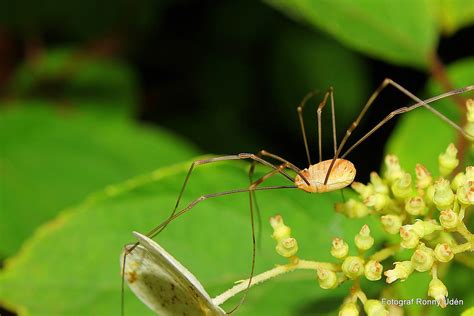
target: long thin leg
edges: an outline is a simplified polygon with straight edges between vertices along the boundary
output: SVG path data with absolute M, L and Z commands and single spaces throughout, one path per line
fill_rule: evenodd
M 289 186 L 279 186 L 259 187 L 255 187 L 251 188 L 253 184 L 249 188 L 245 189 L 238 189 L 215 193 L 203 195 L 189 203 L 186 207 L 178 212 L 174 212 L 172 216 L 169 217 L 159 225 L 152 230 L 147 234 L 148 237 L 153 238 L 164 228 L 172 221 L 190 210 L 199 203 L 205 200 L 222 196 L 240 193 L 255 191 L 273 190 L 284 189 L 297 189 L 297 187 L 293 185 Z M 122 279 L 121 290 L 122 294 L 121 305 L 121 312 L 122 316 L 124 312 L 124 279 L 125 273 L 126 259 L 127 255 L 133 251 L 139 244 L 139 241 L 133 244 L 125 247 L 124 254 L 122 262 Z M 272 174 L 281 173 L 281 167 L 274 167 L 277 168 L 271 171 Z M 263 181 L 261 181 L 257 184 L 259 184 Z M 258 182 L 259 180 L 255 181 Z M 252 269 L 253 272 L 253 266 Z
M 396 115 L 408 112 L 422 106 L 426 107 L 428 103 L 433 102 L 442 98 L 465 92 L 474 89 L 474 85 L 472 86 L 455 90 L 449 92 L 417 103 L 408 107 L 403 107 L 393 111 L 388 115 L 384 119 L 368 132 L 363 136 L 342 155 L 341 158 L 346 157 L 349 153 L 378 129 L 386 123 Z M 463 130 L 462 128 L 445 116 L 437 111 L 437 116 L 438 116 L 461 133 L 468 139 L 473 139 L 474 135 L 470 135 Z M 471 89 L 463 90 L 467 88 Z
M 277 166 L 274 165 L 253 154 L 245 153 L 240 153 L 236 155 L 229 155 L 198 160 L 194 161 L 191 165 L 185 178 L 184 182 L 182 186 L 179 194 L 174 208 L 170 215 L 170 217 L 174 215 L 179 206 L 180 201 L 183 195 L 192 172 L 196 166 L 212 163 L 220 161 L 237 160 L 250 159 L 256 163 L 260 163 L 273 169 L 277 169 Z M 293 180 L 286 172 L 282 171 L 281 174 L 291 181 Z M 162 231 L 166 226 L 159 229 L 158 233 Z M 150 232 L 155 234 L 155 231 Z
M 262 150 L 257 153 L 257 157 L 261 157 L 265 156 L 279 161 L 287 164 L 287 167 L 291 169 L 297 173 L 301 175 L 301 169 L 285 159 L 277 155 L 268 152 L 264 150 Z M 262 229 L 262 224 L 261 215 L 257 199 L 254 193 L 255 192 L 251 192 L 254 203 L 257 216 L 257 241 L 260 242 L 260 233 Z M 249 171 L 249 177 L 250 183 L 253 183 L 253 176 L 256 164 L 255 159 L 251 164 Z
M 347 130 L 328 169 L 325 179 L 324 184 L 327 184 L 328 178 L 336 160 L 340 154 L 343 147 L 351 134 L 358 125 L 365 114 L 382 90 L 389 85 L 392 86 L 414 100 L 419 103 L 409 107 L 409 111 L 418 107 L 423 106 L 459 131 L 468 138 L 471 137 L 458 126 L 448 118 L 427 104 L 429 103 L 445 97 L 462 93 L 474 89 L 474 85 L 459 89 L 454 90 L 432 98 L 423 101 L 397 83 L 390 79 L 386 78 L 378 88 L 373 93 L 356 119 Z M 391 119 L 394 115 L 406 112 L 407 106 L 391 113 L 370 132 L 355 144 L 358 145 L 377 129 Z M 350 150 L 354 148 L 357 146 L 352 146 Z M 344 156 L 348 154 L 348 150 L 344 155 Z
M 255 267 L 256 249 L 255 228 L 254 224 L 253 199 L 254 195 L 253 194 L 259 185 L 269 178 L 280 172 L 288 167 L 288 163 L 284 163 L 276 169 L 269 172 L 253 183 L 249 187 L 249 199 L 250 213 L 252 236 L 252 257 L 251 270 L 247 287 L 239 303 L 229 312 L 226 314 L 230 314 L 237 310 L 243 303 L 245 300 L 251 285 L 254 274 Z
M 334 155 L 336 154 L 337 146 L 337 142 L 335 117 L 335 113 L 333 87 L 330 87 L 326 93 L 323 99 L 320 103 L 317 110 L 318 133 L 318 138 L 319 158 L 319 162 L 323 161 L 322 160 L 322 126 L 321 117 L 323 108 L 326 106 L 328 97 L 330 97 L 331 101 L 331 109 L 332 125 L 333 141 L 334 151 Z
M 305 130 L 304 121 L 302 113 L 305 105 L 307 101 L 311 98 L 316 95 L 316 92 L 309 92 L 303 99 L 300 104 L 297 108 L 297 111 L 301 129 L 306 153 L 309 166 L 310 165 L 312 165 L 311 159 Z

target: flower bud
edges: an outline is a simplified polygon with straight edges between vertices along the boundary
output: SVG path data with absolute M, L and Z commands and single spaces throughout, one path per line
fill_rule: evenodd
M 276 216 L 270 218 L 270 223 L 273 228 L 273 231 L 272 238 L 279 242 L 290 237 L 291 235 L 291 231 L 290 227 L 286 226 L 283 221 L 282 217 L 280 215 L 276 215 Z
M 438 244 L 435 249 L 434 252 L 436 259 L 441 262 L 448 262 L 453 259 L 454 255 L 454 254 L 451 248 L 448 243 L 441 243 L 443 244 Z
M 388 316 L 389 314 L 385 307 L 379 300 L 371 299 L 367 300 L 364 304 L 364 309 L 366 312 L 368 316 Z
M 383 210 L 389 203 L 390 202 L 390 198 L 385 194 L 377 193 L 372 195 L 371 195 L 364 200 L 365 205 L 369 207 L 372 207 L 375 211 L 379 212 Z
M 389 214 L 389 215 L 380 216 L 381 222 L 385 231 L 391 234 L 395 234 L 399 233 L 402 222 L 401 218 L 397 215 L 393 215 Z
M 400 244 L 403 248 L 410 249 L 414 248 L 418 245 L 420 237 L 419 236 L 415 231 L 413 228 L 413 225 L 405 225 L 401 227 L 400 228 L 400 236 L 402 240 Z
M 441 211 L 439 219 L 442 227 L 449 230 L 453 230 L 458 226 L 459 222 L 459 217 L 453 210 L 449 209 L 447 210 Z
M 398 199 L 403 200 L 409 197 L 412 193 L 411 181 L 412 181 L 411 175 L 408 173 L 404 173 L 403 176 L 395 181 L 394 182 L 391 187 L 393 195 Z
M 422 164 L 417 164 L 415 169 L 417 181 L 416 185 L 418 189 L 424 189 L 431 185 L 432 183 L 432 177 L 430 173 L 425 166 L 421 165 Z
M 470 136 L 469 140 L 472 142 L 474 138 L 474 100 L 469 98 L 466 102 L 467 112 L 467 123 L 464 127 L 464 131 Z
M 416 220 L 414 225 L 413 223 L 412 228 L 419 238 L 423 238 L 426 236 L 431 234 L 436 231 L 444 229 L 441 226 L 436 223 L 436 221 L 430 221 Z
M 332 289 L 337 287 L 338 283 L 337 276 L 335 272 L 327 269 L 321 268 L 317 268 L 317 277 L 319 284 L 322 289 Z
M 404 261 L 402 262 L 396 262 L 394 263 L 395 267 L 394 269 L 385 271 L 384 274 L 387 278 L 386 281 L 388 284 L 392 283 L 398 279 L 402 281 L 406 280 L 410 274 L 414 271 L 414 266 L 412 262 L 410 261 Z
M 298 250 L 298 245 L 296 239 L 294 238 L 289 237 L 278 242 L 276 248 L 275 248 L 277 253 L 282 256 L 288 258 L 294 256 Z
M 401 168 L 398 158 L 394 155 L 388 155 L 385 157 L 385 161 L 386 171 L 385 169 L 384 177 L 387 179 L 389 183 L 392 183 L 403 176 L 404 172 Z
M 362 183 L 358 182 L 354 182 L 351 184 L 351 188 L 357 192 L 361 197 L 363 199 L 365 199 L 370 195 L 374 193 L 374 189 L 372 185 L 371 184 L 365 185 Z
M 372 184 L 375 192 L 378 193 L 384 194 L 388 194 L 389 191 L 387 186 L 376 172 L 371 172 L 370 175 L 370 181 Z
M 458 151 L 454 144 L 450 143 L 445 152 L 439 155 L 438 160 L 439 166 L 439 170 L 442 177 L 449 175 L 458 165 L 460 161 L 456 158 Z
M 422 243 L 420 243 L 420 244 L 417 248 L 413 254 L 411 258 L 411 262 L 413 263 L 415 270 L 419 271 L 420 272 L 424 272 L 430 270 L 434 262 L 434 253 L 432 249 L 427 247 Z
M 466 167 L 466 173 L 465 171 L 466 181 L 474 181 L 474 166 L 470 166 Z
M 435 186 L 433 185 L 431 185 L 427 187 L 425 196 L 424 197 L 424 198 L 426 205 L 430 207 L 434 205 L 433 200 L 435 192 Z
M 370 234 L 370 229 L 368 225 L 364 225 L 361 229 L 359 233 L 354 238 L 357 248 L 361 250 L 367 250 L 371 248 L 374 243 L 374 239 Z
M 383 271 L 383 267 L 379 262 L 374 260 L 370 260 L 370 261 L 366 263 L 364 270 L 365 277 L 369 280 L 371 281 L 375 281 L 381 279 L 381 276 Z
M 451 182 L 451 188 L 453 191 L 457 191 L 458 188 L 463 185 L 466 181 L 466 176 L 463 172 L 459 172 L 453 179 Z
M 336 258 L 341 259 L 347 256 L 349 248 L 347 243 L 343 240 L 339 238 L 334 238 L 332 242 L 332 244 L 331 255 Z
M 359 201 L 353 199 L 349 199 L 346 203 L 336 203 L 336 211 L 345 215 L 350 218 L 361 218 L 366 216 L 370 214 L 370 210 L 366 205 Z
M 463 185 L 459 186 L 457 190 L 457 198 L 459 202 L 462 205 L 466 207 L 474 204 L 474 181 L 466 181 Z
M 470 123 L 474 123 L 474 101 L 473 99 L 469 99 L 466 101 L 467 113 L 467 121 Z
M 453 204 L 455 196 L 450 187 L 449 181 L 441 178 L 435 184 L 435 190 L 433 198 L 433 201 L 436 206 L 440 211 L 442 210 L 451 208 Z
M 435 278 L 430 281 L 428 292 L 428 295 L 432 297 L 437 300 L 440 306 L 440 307 L 445 308 L 446 306 L 446 298 L 448 294 L 448 291 L 446 287 L 443 283 L 443 282 L 436 278 Z
M 427 211 L 424 199 L 418 196 L 417 197 L 413 197 L 407 200 L 405 204 L 405 210 L 411 215 L 417 216 L 418 215 L 422 215 L 426 214 Z
M 364 273 L 364 261 L 362 258 L 354 256 L 348 256 L 350 257 L 346 257 L 342 265 L 342 270 L 345 275 L 349 278 L 354 279 L 360 276 Z
M 359 311 L 356 303 L 352 302 L 347 302 L 349 303 L 344 303 L 339 311 L 338 316 L 357 316 L 359 315 Z

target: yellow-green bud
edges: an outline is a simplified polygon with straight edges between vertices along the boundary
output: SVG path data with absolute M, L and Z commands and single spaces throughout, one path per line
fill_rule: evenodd
M 401 262 L 396 262 L 394 263 L 395 267 L 394 269 L 385 271 L 384 274 L 387 278 L 386 277 L 386 281 L 388 284 L 392 283 L 398 279 L 402 281 L 406 280 L 410 274 L 414 271 L 414 266 L 412 262 L 410 261 L 405 261 Z
M 453 204 L 455 198 L 454 194 L 451 189 L 449 181 L 441 178 L 435 184 L 435 190 L 433 198 L 433 201 L 436 206 L 440 211 L 442 210 L 451 208 Z
M 276 215 L 276 216 L 270 218 L 270 223 L 273 228 L 273 231 L 272 238 L 279 242 L 290 237 L 291 235 L 291 231 L 290 227 L 286 226 L 283 221 L 283 219 L 280 215 Z
M 467 113 L 467 121 L 470 123 L 474 123 L 474 101 L 473 99 L 469 99 L 466 101 Z
M 416 185 L 418 189 L 424 189 L 431 185 L 432 183 L 432 177 L 430 173 L 425 166 L 421 165 L 422 164 L 417 164 L 415 169 L 417 181 Z
M 380 217 L 382 225 L 385 231 L 391 234 L 395 234 L 399 233 L 402 222 L 401 218 L 397 215 L 396 215 L 388 214 L 390 215 L 385 215 Z
M 443 283 L 443 282 L 436 278 L 435 278 L 433 279 L 432 279 L 429 285 L 428 294 L 430 296 L 437 300 L 440 306 L 440 307 L 445 308 L 446 306 L 446 298 L 448 295 L 448 291 L 446 287 Z
M 407 200 L 405 204 L 405 209 L 409 214 L 417 216 L 418 215 L 422 215 L 426 214 L 427 210 L 424 200 L 421 197 L 417 196 L 418 197 L 413 197 Z
M 431 185 L 426 189 L 426 193 L 424 197 L 426 205 L 430 207 L 433 206 L 433 199 L 435 192 L 435 187 L 434 185 Z
M 355 279 L 362 275 L 364 272 L 364 261 L 362 258 L 354 256 L 348 256 L 350 257 L 346 257 L 342 265 L 342 270 L 345 275 L 349 278 L 351 279 Z
M 413 254 L 411 258 L 411 262 L 413 263 L 415 270 L 419 271 L 420 272 L 424 272 L 430 270 L 433 265 L 434 261 L 434 251 L 430 248 L 426 247 L 423 243 L 420 243 L 420 244 L 417 248 Z
M 389 191 L 387 186 L 376 172 L 371 172 L 370 175 L 370 181 L 372 184 L 375 192 L 378 193 L 384 194 L 388 194 Z
M 449 144 L 449 145 L 444 153 L 440 154 L 438 158 L 439 168 L 440 173 L 443 177 L 448 175 L 458 166 L 459 162 L 460 161 L 456 158 L 458 151 L 454 144 Z
M 436 231 L 444 229 L 434 221 L 430 221 L 416 220 L 414 225 L 413 223 L 412 228 L 419 238 L 423 238 L 428 235 L 432 234 L 435 230 Z
M 453 210 L 449 209 L 447 210 L 441 211 L 439 219 L 442 227 L 448 230 L 455 230 L 459 223 L 459 217 Z
M 375 281 L 381 279 L 381 276 L 383 271 L 383 267 L 379 262 L 374 260 L 370 260 L 370 261 L 366 263 L 364 270 L 365 277 L 369 280 L 371 281 Z
M 474 205 L 474 181 L 466 181 L 463 185 L 459 186 L 457 190 L 457 198 L 460 203 L 464 206 Z
M 404 172 L 401 168 L 398 158 L 394 155 L 386 155 L 385 160 L 386 170 L 384 174 L 385 179 L 387 179 L 389 183 L 392 183 L 403 176 Z
M 336 203 L 336 211 L 345 215 L 350 218 L 361 218 L 366 216 L 370 214 L 370 210 L 366 205 L 359 201 L 353 199 L 349 199 L 346 203 Z
M 366 312 L 368 316 L 388 316 L 389 314 L 385 307 L 379 300 L 371 299 L 367 300 L 364 304 L 364 309 Z
M 372 195 L 371 195 L 364 200 L 365 205 L 369 206 L 367 207 L 372 207 L 374 210 L 378 212 L 382 210 L 389 204 L 390 200 L 390 199 L 387 194 L 376 193 Z
M 464 127 L 464 131 L 470 136 L 470 141 L 472 142 L 474 138 L 474 100 L 469 98 L 466 102 L 467 112 L 467 123 Z
M 349 303 L 344 303 L 339 311 L 338 316 L 357 316 L 359 315 L 359 311 L 356 303 L 352 302 L 347 302 Z
M 466 181 L 474 181 L 474 166 L 468 166 L 467 168 L 466 166 L 466 171 L 465 173 L 466 177 Z
M 337 287 L 338 283 L 337 276 L 335 272 L 327 269 L 321 268 L 317 268 L 317 277 L 319 284 L 322 289 L 332 289 Z
M 463 172 L 459 172 L 453 179 L 451 182 L 451 187 L 453 191 L 457 191 L 458 188 L 463 185 L 466 181 L 466 176 Z
M 420 237 L 419 236 L 415 231 L 413 228 L 413 225 L 405 225 L 400 227 L 400 236 L 402 240 L 400 244 L 403 248 L 410 249 L 414 248 L 418 245 Z
M 339 238 L 334 238 L 332 242 L 332 244 L 331 255 L 336 258 L 341 259 L 347 256 L 349 248 L 347 243 L 343 240 Z
M 372 184 L 365 185 L 362 183 L 358 182 L 354 182 L 351 184 L 351 188 L 354 190 L 360 195 L 362 199 L 366 199 L 369 196 L 374 193 L 374 189 L 372 185 Z
M 361 229 L 359 233 L 354 238 L 357 248 L 361 250 L 366 250 L 370 249 L 373 245 L 374 243 L 374 239 L 370 234 L 370 229 L 368 225 L 364 225 Z
M 394 182 L 391 187 L 393 195 L 398 199 L 403 200 L 409 197 L 412 193 L 412 189 L 411 185 L 412 179 L 410 174 L 408 173 L 404 173 L 403 176 L 395 181 Z
M 278 242 L 276 248 L 275 248 L 277 253 L 282 256 L 288 258 L 294 256 L 298 250 L 298 246 L 297 242 L 295 238 L 289 237 Z
M 441 243 L 443 244 L 438 244 L 435 249 L 434 252 L 436 259 L 441 262 L 448 262 L 453 259 L 454 255 L 454 254 L 449 244 L 447 243 Z

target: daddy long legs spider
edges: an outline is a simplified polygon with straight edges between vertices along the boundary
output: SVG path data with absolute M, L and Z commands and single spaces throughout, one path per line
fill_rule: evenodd
M 297 110 L 308 162 L 308 168 L 301 169 L 287 160 L 275 154 L 263 150 L 256 154 L 248 153 L 241 153 L 214 157 L 206 159 L 197 160 L 192 163 L 187 173 L 177 199 L 173 210 L 167 219 L 147 233 L 146 237 L 153 238 L 166 228 L 169 223 L 190 210 L 204 200 L 232 194 L 248 192 L 252 238 L 252 256 L 250 274 L 247 289 L 249 289 L 254 274 L 256 247 L 254 212 L 255 191 L 287 189 L 299 189 L 309 193 L 323 193 L 338 190 L 348 186 L 353 182 L 356 174 L 356 167 L 345 157 L 377 130 L 397 115 L 408 112 L 420 107 L 424 107 L 432 113 L 457 130 L 468 139 L 473 140 L 473 136 L 469 135 L 458 125 L 428 104 L 444 98 L 474 90 L 474 84 L 465 87 L 453 90 L 425 100 L 420 99 L 401 85 L 390 79 L 385 79 L 371 95 L 359 114 L 346 131 L 338 146 L 336 136 L 334 96 L 333 89 L 329 88 L 317 108 L 319 163 L 312 164 L 302 113 L 306 103 L 314 94 L 310 93 L 302 101 Z M 193 171 L 197 166 L 228 160 L 251 160 L 251 165 L 249 171 L 250 184 L 248 187 L 221 192 L 205 194 L 192 201 L 184 208 L 178 211 L 180 202 Z M 399 108 L 391 112 L 343 153 L 343 149 L 350 136 L 381 92 L 388 86 L 393 87 L 414 101 L 413 105 Z M 332 123 L 333 145 L 334 155 L 332 159 L 322 161 L 321 113 L 330 99 Z M 272 186 L 260 187 L 261 183 L 278 174 L 291 182 L 291 185 Z M 257 163 L 273 169 L 253 182 L 252 176 Z M 126 257 L 139 245 L 137 243 L 125 247 L 122 265 L 124 270 Z M 234 312 L 244 301 L 248 291 L 245 291 L 238 304 L 228 314 Z M 122 314 L 124 306 L 123 296 L 124 286 L 124 271 L 122 269 Z M 286 170 L 292 170 L 297 176 L 293 177 Z M 278 165 L 271 163 L 268 159 L 278 161 Z

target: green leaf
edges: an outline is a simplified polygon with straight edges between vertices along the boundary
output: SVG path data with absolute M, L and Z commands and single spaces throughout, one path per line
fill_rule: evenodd
M 463 27 L 471 25 L 474 23 L 474 2 L 470 0 L 438 0 L 439 4 L 438 13 L 438 17 L 440 25 L 443 31 L 448 34 L 451 34 Z
M 428 56 L 434 52 L 437 44 L 436 7 L 433 2 L 427 0 L 407 1 L 388 1 L 366 0 L 359 1 L 343 0 L 322 0 L 318 1 L 304 0 L 266 0 L 266 2 L 293 18 L 323 30 L 338 38 L 343 43 L 357 50 L 396 64 L 413 66 L 426 68 Z
M 465 310 L 461 315 L 462 316 L 474 316 L 474 306 L 472 307 L 471 307 Z
M 398 124 L 386 146 L 386 153 L 396 154 L 399 158 L 402 166 L 407 171 L 413 172 L 415 167 L 416 163 L 421 163 L 427 167 L 430 171 L 436 175 L 438 174 L 438 157 L 440 153 L 444 152 L 450 142 L 457 144 L 457 132 L 453 128 L 424 108 L 420 108 L 406 114 L 402 114 Z M 455 87 L 462 87 L 471 84 L 474 77 L 474 58 L 470 58 L 455 63 L 447 68 L 448 76 Z M 434 108 L 445 114 L 455 122 L 460 124 L 460 120 L 459 105 L 448 99 L 444 99 L 432 104 Z M 434 96 L 443 92 L 438 84 L 432 81 L 427 85 L 428 97 Z M 467 98 L 473 94 L 469 92 L 460 96 L 463 98 Z
M 108 188 L 90 197 L 86 202 L 63 213 L 56 219 L 41 227 L 25 245 L 17 256 L 7 261 L 5 270 L 0 276 L 0 296 L 3 304 L 23 315 L 117 315 L 120 309 L 120 293 L 119 256 L 124 244 L 133 241 L 132 230 L 146 232 L 166 218 L 174 203 L 189 165 L 188 163 L 162 169 Z M 251 259 L 251 243 L 248 196 L 244 193 L 204 201 L 189 212 L 170 224 L 164 232 L 155 239 L 198 278 L 210 294 L 214 296 L 231 287 L 234 282 L 248 276 Z M 374 236 L 380 236 L 380 226 L 369 218 L 350 220 L 333 211 L 333 203 L 341 199 L 340 194 L 307 194 L 298 190 L 257 192 L 263 219 L 261 246 L 257 253 L 256 273 L 271 269 L 275 264 L 287 262 L 275 253 L 268 217 L 280 213 L 291 228 L 293 236 L 298 239 L 301 258 L 334 262 L 329 253 L 333 236 L 339 236 L 348 241 L 354 254 L 353 237 L 364 223 L 370 223 Z M 321 302 L 335 311 L 349 291 L 350 283 L 332 291 L 321 290 L 315 279 L 315 271 L 297 271 L 251 289 L 248 298 L 240 311 L 243 315 L 293 315 L 306 310 L 319 311 Z M 247 168 L 226 163 L 198 167 L 191 178 L 182 206 L 202 194 L 248 187 Z M 127 288 L 125 315 L 152 315 Z M 271 179 L 270 184 L 285 183 L 282 179 Z M 235 305 L 235 301 L 223 306 L 228 311 Z
M 71 110 L 59 108 L 39 102 L 21 103 L 19 107 L 10 102 L 0 113 L 0 145 L 1 149 L 0 164 L 0 258 L 15 253 L 21 244 L 37 226 L 52 218 L 64 207 L 80 202 L 89 193 L 98 190 L 111 183 L 122 181 L 132 176 L 191 157 L 196 152 L 182 141 L 166 132 L 155 129 L 139 127 L 132 122 L 91 116 Z

